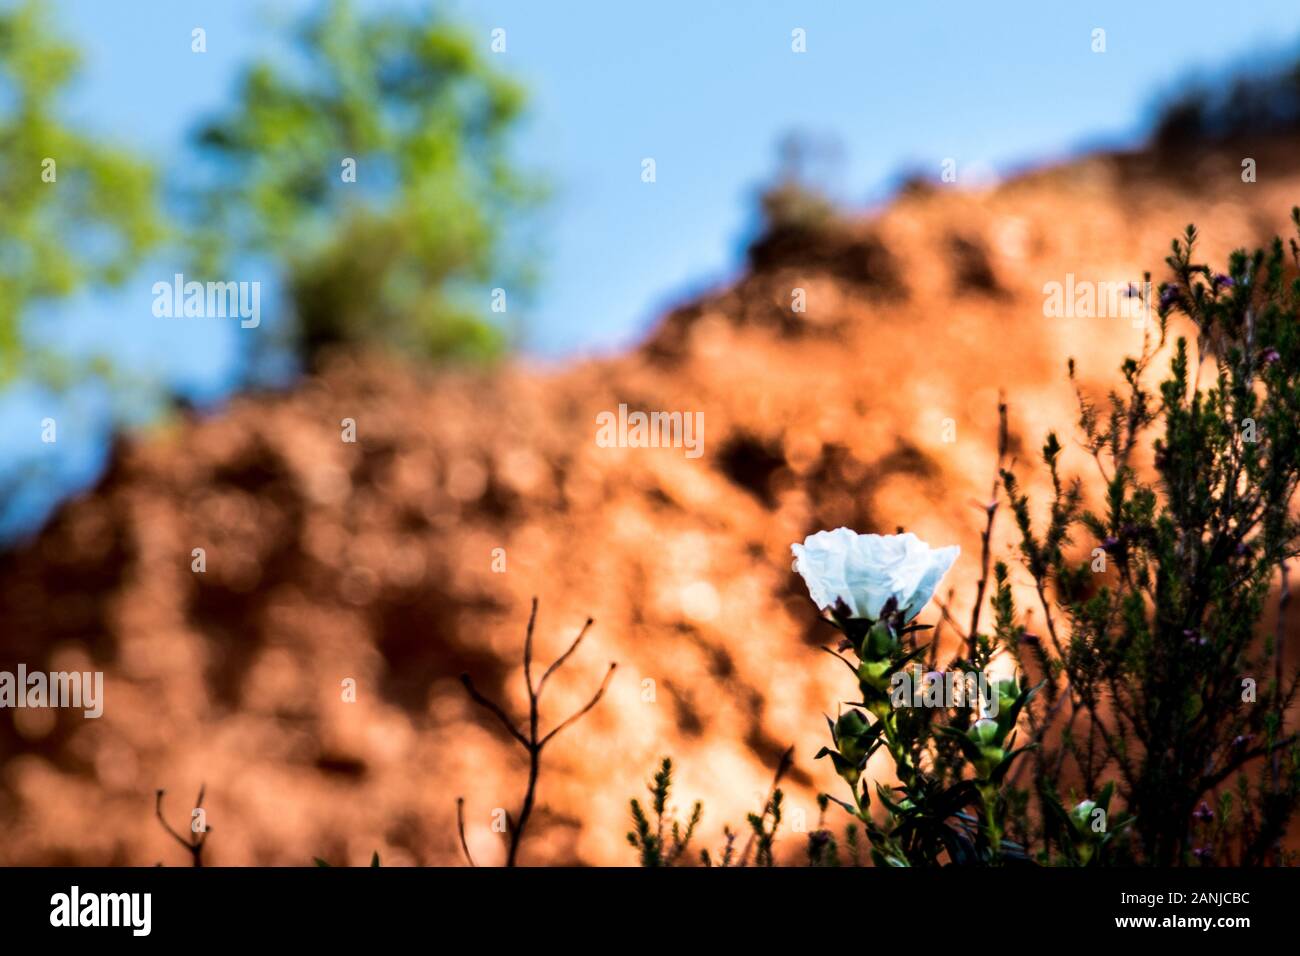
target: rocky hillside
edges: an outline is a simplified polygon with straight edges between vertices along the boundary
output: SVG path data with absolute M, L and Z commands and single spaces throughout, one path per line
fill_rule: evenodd
M 998 391 L 1009 401 L 1013 452 L 1028 464 L 1048 427 L 1069 430 L 1076 416 L 1064 362 L 1074 355 L 1085 383 L 1101 388 L 1142 336 L 1126 318 L 1045 318 L 1046 282 L 1159 280 L 1170 238 L 1194 220 L 1211 259 L 1281 232 L 1300 192 L 1295 142 L 1195 154 L 1171 168 L 1147 156 L 1097 156 L 974 192 L 939 186 L 910 188 L 877 214 L 847 222 L 777 228 L 754 245 L 746 272 L 733 284 L 672 311 L 635 352 L 556 369 L 516 363 L 491 374 L 426 377 L 381 360 L 344 357 L 289 393 L 240 397 L 220 413 L 123 442 L 99 487 L 62 509 L 38 538 L 0 560 L 0 668 L 105 670 L 105 716 L 21 710 L 0 711 L 0 864 L 189 862 L 153 819 L 154 790 L 166 787 L 173 825 L 183 826 L 195 792 L 206 782 L 211 864 L 364 863 L 375 848 L 387 864 L 457 864 L 456 796 L 465 796 L 468 840 L 480 863 L 503 859 L 492 811 L 517 808 L 525 784 L 522 752 L 463 693 L 461 671 L 524 714 L 520 653 L 530 596 L 539 595 L 538 657 L 562 651 L 588 614 L 597 622 L 582 648 L 548 689 L 543 726 L 582 706 L 612 660 L 620 663 L 605 701 L 547 749 L 528 862 L 630 863 L 625 807 L 664 753 L 678 761 L 680 801 L 705 799 L 705 843 L 759 802 L 784 747 L 796 745 L 789 804 L 815 823 L 814 792 L 832 784 L 830 767 L 811 759 L 826 733 L 820 716 L 852 689 L 836 662 L 815 648 L 826 637 L 790 569 L 789 544 L 820 528 L 909 529 L 936 544 L 961 543 L 953 611 L 964 618 L 978 571 L 979 528 L 992 477 Z M 595 416 L 623 404 L 634 410 L 704 413 L 703 452 L 598 446 Z M 1258 159 L 1259 182 L 1241 182 L 1242 155 Z M 356 443 L 342 441 L 342 419 L 356 421 Z M 205 549 L 206 571 L 192 571 L 194 548 Z M 342 699 L 345 679 L 356 680 L 356 702 Z M 1088 464 L 1075 449 L 1066 464 L 1079 472 Z M 1012 556 L 1002 522 L 996 552 Z M 801 289 L 807 311 L 790 308 Z

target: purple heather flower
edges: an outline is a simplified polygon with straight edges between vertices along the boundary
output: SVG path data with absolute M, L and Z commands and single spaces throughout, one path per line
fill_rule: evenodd
M 1263 354 L 1263 360 L 1269 364 L 1275 364 L 1280 360 L 1280 356 L 1277 350 L 1273 348 L 1267 348 Z
M 1193 817 L 1197 820 L 1203 822 L 1207 822 L 1214 819 L 1214 812 L 1205 800 L 1202 800 L 1193 813 Z
M 1166 310 L 1181 302 L 1182 297 L 1179 288 L 1175 286 L 1167 286 L 1162 290 L 1159 300 L 1159 309 Z

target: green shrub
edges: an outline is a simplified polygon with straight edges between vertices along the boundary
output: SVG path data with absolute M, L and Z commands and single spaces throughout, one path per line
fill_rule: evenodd
M 1041 452 L 1053 489 L 1045 527 L 1035 528 L 1031 502 L 1007 467 L 1006 406 L 998 435 L 999 481 L 1017 524 L 1020 554 L 1035 591 L 1047 634 L 1031 634 L 1013 599 L 1010 568 L 990 559 L 997 500 L 988 505 L 975 610 L 965 630 L 942 605 L 942 623 L 961 637 L 961 650 L 938 672 L 938 635 L 922 644 L 928 626 L 913 623 L 955 558 L 954 549 L 933 550 L 914 537 L 822 532 L 794 547 L 797 569 L 838 640 L 829 651 L 851 671 L 861 697 L 827 720 L 832 745 L 823 748 L 849 797 L 821 794 L 818 806 L 839 805 L 855 822 L 845 841 L 857 858 L 856 826 L 861 826 L 876 866 L 1290 864 L 1281 842 L 1300 798 L 1300 748 L 1285 718 L 1300 685 L 1300 668 L 1283 660 L 1289 561 L 1300 552 L 1300 527 L 1293 512 L 1300 457 L 1300 243 L 1232 254 L 1225 274 L 1195 261 L 1196 230 L 1189 226 L 1167 260 L 1173 278 L 1162 285 L 1141 356 L 1122 363 L 1122 384 L 1099 406 L 1078 389 L 1080 436 L 1100 476 L 1095 495 L 1061 473 L 1062 441 L 1050 433 Z M 913 674 L 987 687 L 978 702 L 943 699 L 927 707 L 898 690 Z M 831 832 L 822 824 L 807 837 L 811 866 L 841 862 Z M 889 757 L 893 786 L 868 780 L 868 762 L 877 752 Z M 1266 600 L 1278 576 L 1282 593 L 1274 633 L 1265 633 Z M 991 683 L 988 666 L 1002 654 L 1015 663 L 1016 678 Z M 1173 315 L 1188 319 L 1196 335 L 1167 341 Z M 1148 384 L 1156 358 L 1170 348 L 1168 372 L 1155 388 Z M 986 593 L 994 614 L 990 629 L 980 627 Z

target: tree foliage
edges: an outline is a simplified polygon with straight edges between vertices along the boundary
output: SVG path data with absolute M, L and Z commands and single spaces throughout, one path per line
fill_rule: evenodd
M 296 37 L 297 62 L 265 58 L 243 73 L 235 106 L 203 127 L 198 136 L 203 153 L 214 162 L 204 198 L 207 252 L 267 255 L 281 268 L 296 317 L 301 350 L 309 360 L 330 345 L 370 344 L 431 358 L 490 356 L 503 347 L 503 330 L 487 321 L 485 281 L 509 290 L 525 270 L 505 262 L 506 215 L 528 208 L 539 192 L 513 170 L 506 136 L 524 106 L 522 89 L 488 65 L 485 45 L 443 20 L 394 15 L 360 18 L 346 0 L 335 0 L 300 24 Z
M 39 368 L 49 373 L 66 368 L 49 353 L 32 349 L 21 325 L 33 304 L 72 295 L 89 286 L 122 283 L 165 235 L 156 194 L 156 174 L 149 163 L 125 149 L 106 144 L 95 136 L 73 129 L 57 116 L 60 95 L 76 75 L 80 59 L 74 48 L 54 35 L 40 0 L 31 0 L 0 11 L 0 385 Z

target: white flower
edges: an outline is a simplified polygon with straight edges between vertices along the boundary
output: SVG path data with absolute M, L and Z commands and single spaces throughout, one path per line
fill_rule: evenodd
M 892 596 L 907 622 L 915 617 L 929 601 L 938 585 L 960 553 L 959 545 L 934 549 L 911 533 L 896 535 L 859 534 L 847 528 L 839 528 L 833 531 L 823 531 L 806 538 L 803 544 L 793 544 L 794 568 L 803 578 L 815 603 L 822 610 L 833 609 L 841 599 L 853 618 L 878 619 L 882 609 Z

